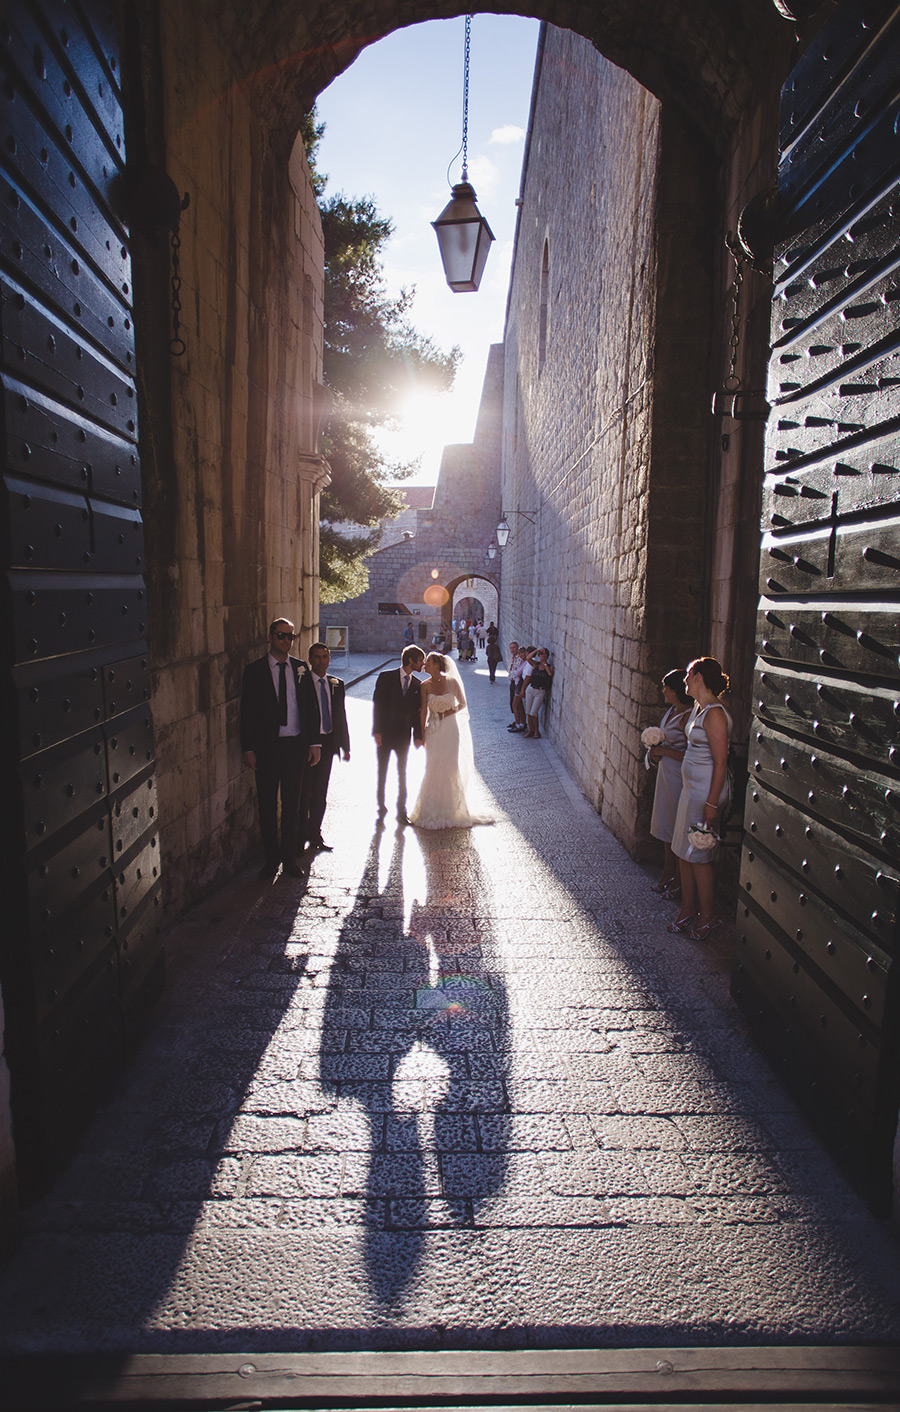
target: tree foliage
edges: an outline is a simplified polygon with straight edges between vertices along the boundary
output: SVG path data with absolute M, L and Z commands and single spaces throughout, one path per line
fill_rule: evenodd
M 416 331 L 406 317 L 415 290 L 404 290 L 394 298 L 388 294 L 383 275 L 383 252 L 393 230 L 392 222 L 379 214 L 371 197 L 347 198 L 342 192 L 325 199 L 326 178 L 316 170 L 316 151 L 324 129 L 312 111 L 301 129 L 322 219 L 325 253 L 324 321 L 324 380 L 334 395 L 334 406 L 322 449 L 331 466 L 332 482 L 321 499 L 320 596 L 324 604 L 360 594 L 369 585 L 365 557 L 377 546 L 378 534 L 347 535 L 335 527 L 344 522 L 371 529 L 400 512 L 403 501 L 389 484 L 410 476 L 417 464 L 392 462 L 378 450 L 372 431 L 395 422 L 403 399 L 414 391 L 449 389 L 460 357 L 458 348 L 444 354 L 429 338 Z

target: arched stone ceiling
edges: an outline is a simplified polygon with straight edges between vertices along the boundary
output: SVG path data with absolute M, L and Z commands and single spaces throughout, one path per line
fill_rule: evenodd
M 495 13 L 526 14 L 582 34 L 608 58 L 624 68 L 662 100 L 674 100 L 715 148 L 723 144 L 751 100 L 756 79 L 775 63 L 781 70 L 794 39 L 792 26 L 778 14 L 772 0 L 556 0 L 531 0 L 526 4 L 492 4 L 482 9 Z M 286 143 L 293 140 L 300 115 L 311 106 L 318 93 L 352 62 L 361 49 L 395 29 L 432 19 L 458 16 L 467 10 L 452 0 L 342 0 L 201 0 L 211 22 L 245 68 L 248 84 L 273 136 L 283 129 Z

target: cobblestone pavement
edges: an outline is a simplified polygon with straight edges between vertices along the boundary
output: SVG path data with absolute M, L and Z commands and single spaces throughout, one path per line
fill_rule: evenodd
M 728 995 L 728 942 L 711 949 L 665 933 L 671 909 L 649 892 L 650 873 L 628 859 L 569 780 L 550 744 L 507 735 L 506 681 L 490 686 L 483 666 L 467 667 L 483 802 L 500 815 L 495 826 L 432 835 L 375 830 L 369 677 L 348 692 L 354 761 L 335 767 L 325 833 L 336 849 L 315 859 L 307 885 L 282 878 L 262 886 L 252 868 L 183 921 L 170 937 L 171 983 L 147 1042 L 53 1192 L 27 1215 L 23 1242 L 0 1281 L 0 1350 L 260 1351 L 359 1348 L 858 1342 L 900 1339 L 900 1275 L 895 1238 L 846 1185 L 757 1051 Z

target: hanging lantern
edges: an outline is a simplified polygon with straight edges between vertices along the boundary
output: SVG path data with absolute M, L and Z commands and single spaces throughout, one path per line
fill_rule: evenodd
M 452 199 L 432 224 L 437 235 L 441 258 L 447 283 L 453 292 L 476 292 L 479 287 L 491 244 L 494 237 L 486 220 L 478 211 L 475 192 L 470 183 L 465 179 L 452 187 Z
M 462 154 L 463 158 L 461 181 L 452 187 L 450 201 L 432 225 L 436 233 L 446 280 L 453 292 L 476 292 L 479 287 L 490 247 L 494 237 L 486 220 L 479 212 L 474 189 L 468 180 L 467 157 L 468 105 L 471 29 L 472 16 L 465 16 Z

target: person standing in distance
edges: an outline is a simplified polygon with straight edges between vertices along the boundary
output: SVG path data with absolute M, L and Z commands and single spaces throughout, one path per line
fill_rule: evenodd
M 313 716 L 315 732 L 313 738 L 321 747 L 321 757 L 315 770 L 308 771 L 304 780 L 300 814 L 304 840 L 313 851 L 333 851 L 323 839 L 321 829 L 327 803 L 327 795 L 333 759 L 340 754 L 346 762 L 350 760 L 350 743 L 346 716 L 344 684 L 339 678 L 327 675 L 331 652 L 324 643 L 318 642 L 312 645 L 309 652 L 310 671 L 301 683 L 301 693 Z
M 288 876 L 301 877 L 301 869 L 297 866 L 299 807 L 305 773 L 317 765 L 321 752 L 317 740 L 318 725 L 301 685 L 309 673 L 307 663 L 289 654 L 295 635 L 292 622 L 279 617 L 269 627 L 269 649 L 266 655 L 247 666 L 243 674 L 240 710 L 240 734 L 243 764 L 256 773 L 259 824 L 265 859 L 259 879 L 275 879 L 281 861 Z M 279 792 L 281 799 L 281 837 L 279 846 L 278 813 Z
M 397 818 L 401 826 L 409 823 L 406 811 L 407 787 L 406 774 L 411 732 L 417 747 L 422 746 L 420 683 L 412 673 L 421 669 L 425 654 L 419 647 L 411 645 L 403 650 L 400 668 L 380 673 L 373 693 L 373 734 L 376 744 L 378 767 L 377 794 L 378 821 L 382 821 L 386 815 L 385 789 L 390 753 L 395 753 L 397 761 L 398 785 Z

